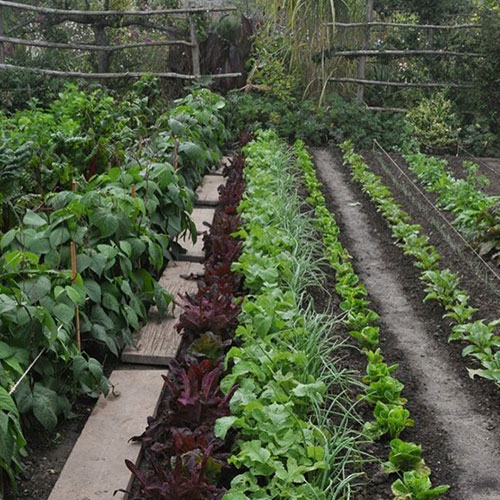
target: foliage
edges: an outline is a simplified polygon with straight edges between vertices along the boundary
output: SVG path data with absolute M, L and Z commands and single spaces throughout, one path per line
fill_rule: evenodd
M 457 149 L 459 131 L 458 126 L 458 120 L 452 109 L 452 103 L 446 98 L 444 93 L 437 93 L 429 99 L 424 99 L 420 101 L 419 105 L 409 111 L 407 115 L 409 122 L 412 125 L 415 138 L 418 141 L 425 152 L 429 152 L 433 151 L 437 153 L 453 152 Z
M 253 128 L 265 127 L 275 129 L 279 135 L 288 140 L 300 139 L 311 145 L 317 146 L 331 144 L 339 144 L 349 137 L 360 149 L 370 149 L 374 138 L 388 149 L 405 144 L 411 137 L 411 129 L 401 114 L 377 114 L 354 103 L 345 100 L 335 93 L 326 97 L 322 105 L 318 106 L 317 102 L 310 100 L 299 101 L 294 105 L 289 105 L 271 97 L 252 93 L 231 93 L 228 99 L 235 109 L 235 113 L 231 116 L 232 126 L 238 130 L 249 125 Z
M 290 42 L 288 38 L 278 33 L 270 33 L 263 30 L 255 36 L 251 55 L 247 63 L 247 68 L 249 69 L 248 84 L 262 89 L 269 95 L 278 101 L 287 104 L 291 104 L 295 101 L 294 96 L 298 88 L 298 75 L 291 72 L 289 68 L 290 60 Z
M 20 432 L 20 415 L 25 415 L 25 422 L 35 419 L 45 428 L 54 430 L 60 416 L 70 417 L 73 400 L 80 395 L 96 396 L 109 390 L 100 362 L 85 353 L 103 351 L 102 346 L 117 357 L 124 344 L 132 344 L 132 334 L 146 318 L 147 308 L 154 303 L 162 314 L 171 301 L 170 294 L 159 285 L 157 280 L 176 238 L 194 230 L 190 215 L 193 206 L 195 181 L 209 164 L 220 157 L 219 149 L 227 134 L 222 113 L 225 101 L 206 90 L 187 97 L 157 123 L 159 131 L 143 148 L 144 136 L 156 119 L 147 108 L 154 96 L 154 85 L 145 80 L 140 83 L 144 96 L 136 96 L 116 113 L 113 98 L 99 92 L 87 95 L 70 86 L 51 107 L 51 114 L 35 108 L 16 117 L 22 133 L 53 151 L 34 172 L 44 171 L 55 187 L 54 193 L 29 194 L 32 178 L 21 175 L 17 195 L 21 201 L 14 206 L 12 197 L 9 202 L 20 224 L 10 223 L 0 238 L 0 327 L 2 331 L 0 389 L 9 390 L 35 359 L 33 368 L 15 391 L 16 413 L 5 406 L 5 419 L 1 436 L 8 445 L 0 456 L 0 464 L 13 479 L 25 443 Z M 44 127 L 45 120 L 52 124 L 54 115 L 59 118 L 69 142 L 78 128 L 101 133 L 112 152 L 120 145 L 112 143 L 114 131 L 123 131 L 122 144 L 130 143 L 125 166 L 108 168 L 88 181 L 82 176 L 74 192 L 63 189 L 71 178 L 58 178 L 59 172 L 50 168 L 59 151 L 55 146 L 59 130 Z M 78 158 L 86 156 L 88 141 L 78 139 L 60 158 Z M 77 308 L 84 351 L 80 353 L 75 343 L 76 333 L 74 322 Z M 71 248 L 73 244 L 77 259 L 76 274 L 69 271 L 72 267 Z M 188 187 L 181 171 L 190 172 L 192 185 Z M 16 169 L 5 168 L 10 180 Z M 78 122 L 70 117 L 78 114 Z
M 489 256 L 495 263 L 500 264 L 500 197 L 488 195 L 480 188 L 489 182 L 485 176 L 477 176 L 478 166 L 468 162 L 463 165 L 468 172 L 467 178 L 457 180 L 447 169 L 447 161 L 419 153 L 405 155 L 410 170 L 416 174 L 419 181 L 423 183 L 426 190 L 437 194 L 439 206 L 455 215 L 454 224 L 477 249 L 481 256 Z
M 134 437 L 132 441 L 141 441 L 145 447 L 149 470 L 143 471 L 129 461 L 125 463 L 140 483 L 140 499 L 184 499 L 199 498 L 220 499 L 226 490 L 218 486 L 222 474 L 229 469 L 227 452 L 231 439 L 219 439 L 214 436 L 215 419 L 229 417 L 229 401 L 238 387 L 227 388 L 224 394 L 219 383 L 223 370 L 222 358 L 214 355 L 214 351 L 224 353 L 231 344 L 236 324 L 226 325 L 226 342 L 208 330 L 214 325 L 197 326 L 197 339 L 192 343 L 193 323 L 184 317 L 179 323 L 178 329 L 185 337 L 189 346 L 184 354 L 171 363 L 169 377 L 164 377 L 169 395 L 169 404 L 157 416 L 148 418 L 148 426 L 142 435 Z M 234 295 L 239 291 L 240 281 L 230 269 L 231 263 L 238 258 L 240 247 L 230 234 L 239 227 L 240 221 L 235 209 L 240 199 L 236 196 L 228 196 L 228 192 L 241 193 L 243 163 L 240 158 L 236 158 L 230 168 L 224 171 L 228 181 L 220 196 L 222 211 L 217 214 L 220 219 L 215 221 L 207 238 L 210 255 L 206 263 L 204 279 L 198 283 L 197 300 L 204 301 L 210 295 L 215 301 L 218 295 L 234 303 Z M 218 252 L 216 248 L 224 240 L 236 243 L 232 252 Z M 189 308 L 183 315 L 192 313 Z M 235 302 L 233 307 L 239 310 Z
M 237 234 L 243 241 L 242 255 L 233 267 L 245 278 L 245 286 L 251 293 L 243 301 L 239 327 L 236 332 L 238 343 L 227 353 L 225 362 L 229 372 L 221 383 L 225 392 L 236 384 L 238 388 L 230 403 L 231 415 L 216 421 L 216 435 L 222 439 L 233 429 L 238 432 L 230 463 L 241 469 L 225 498 L 230 499 L 266 498 L 285 499 L 326 498 L 329 488 L 338 488 L 341 493 L 356 475 L 345 476 L 343 470 L 350 457 L 350 447 L 355 445 L 356 437 L 347 435 L 347 429 L 319 416 L 313 409 L 335 404 L 326 393 L 323 361 L 313 370 L 315 358 L 326 359 L 316 344 L 321 338 L 310 338 L 314 331 L 306 327 L 306 316 L 299 307 L 304 282 L 294 283 L 294 271 L 299 274 L 302 261 L 291 265 L 308 244 L 303 220 L 298 213 L 299 202 L 294 188 L 295 178 L 288 173 L 289 158 L 284 145 L 273 132 L 258 132 L 258 138 L 245 148 L 247 164 L 245 171 L 246 191 L 239 209 L 244 225 Z M 337 441 L 342 450 L 338 453 L 331 448 Z M 329 370 L 334 369 L 329 357 Z M 340 411 L 345 414 L 345 405 Z

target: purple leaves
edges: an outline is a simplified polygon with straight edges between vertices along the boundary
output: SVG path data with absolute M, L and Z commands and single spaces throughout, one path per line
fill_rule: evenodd
M 241 277 L 231 271 L 231 265 L 240 255 L 242 244 L 231 236 L 240 228 L 241 222 L 236 210 L 244 191 L 243 168 L 245 159 L 239 154 L 225 169 L 224 174 L 228 179 L 226 185 L 219 190 L 221 206 L 210 228 L 210 234 L 205 236 L 205 244 L 208 254 L 203 279 L 198 284 L 197 294 L 183 296 L 181 306 L 183 310 L 176 328 L 184 336 L 183 355 L 171 363 L 169 377 L 164 377 L 167 388 L 167 406 L 160 411 L 157 417 L 149 417 L 147 427 L 143 434 L 131 439 L 143 442 L 147 462 L 143 470 L 126 460 L 126 465 L 139 482 L 139 494 L 135 500 L 221 500 L 227 490 L 217 484 L 229 484 L 234 472 L 227 464 L 230 448 L 230 436 L 223 441 L 214 437 L 214 427 L 216 419 L 230 415 L 229 403 L 237 387 L 225 394 L 221 391 L 220 380 L 223 375 L 223 367 L 220 358 L 231 345 L 241 309 L 239 299 L 234 298 L 240 291 Z

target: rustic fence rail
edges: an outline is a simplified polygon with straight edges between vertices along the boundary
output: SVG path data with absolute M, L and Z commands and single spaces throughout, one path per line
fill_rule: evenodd
M 160 15 L 191 14 L 214 12 L 222 12 L 237 11 L 236 7 L 203 8 L 199 7 L 195 8 L 171 9 L 141 10 L 132 10 L 128 11 L 112 10 L 103 11 L 59 9 L 42 7 L 4 0 L 0 0 L 0 6 L 8 7 L 21 10 L 36 12 L 41 14 L 54 15 L 75 15 L 87 17 L 128 16 L 140 16 L 144 17 Z
M 384 22 L 373 21 L 371 22 L 345 23 L 337 22 L 339 23 L 328 23 L 329 26 L 345 28 L 355 28 L 368 27 L 373 28 L 378 27 L 382 28 L 389 27 L 393 27 L 410 28 L 432 30 L 456 30 L 476 28 L 481 28 L 481 24 L 468 24 L 446 25 L 436 25 L 424 24 L 406 23 Z
M 363 29 L 361 48 L 356 50 L 343 50 L 331 51 L 327 54 L 331 57 L 352 57 L 357 59 L 357 78 L 339 77 L 328 77 L 329 82 L 357 84 L 356 100 L 360 104 L 364 102 L 364 90 L 367 85 L 409 88 L 472 88 L 476 85 L 472 82 L 451 82 L 447 83 L 435 82 L 403 82 L 372 80 L 366 79 L 366 65 L 368 57 L 408 57 L 431 56 L 468 58 L 479 58 L 486 57 L 483 53 L 448 50 L 418 49 L 409 49 L 405 50 L 391 49 L 376 50 L 369 48 L 372 31 L 376 29 L 396 28 L 419 29 L 434 31 L 439 30 L 462 30 L 481 29 L 481 24 L 470 23 L 443 25 L 387 22 L 375 21 L 374 0 L 366 0 L 365 22 L 342 23 L 332 22 L 326 24 L 331 27 L 348 28 L 359 28 Z M 386 110 L 399 111 L 405 111 L 401 108 L 385 108 L 373 106 L 366 108 L 378 111 Z
M 91 79 L 136 78 L 149 74 L 162 78 L 193 80 L 202 77 L 218 79 L 240 77 L 242 73 L 229 73 L 205 75 L 201 75 L 200 63 L 201 55 L 193 16 L 200 14 L 238 11 L 236 7 L 215 7 L 205 8 L 199 7 L 175 9 L 135 10 L 122 10 L 90 11 L 58 9 L 42 7 L 4 0 L 0 0 L 0 70 L 11 71 L 15 70 L 33 72 L 50 76 Z M 99 25 L 104 19 L 132 17 L 126 25 L 134 25 L 135 19 L 148 18 L 155 16 L 169 16 L 180 15 L 189 17 L 189 24 L 190 40 L 161 40 L 113 45 L 106 45 L 102 43 L 60 43 L 41 40 L 34 40 L 5 36 L 3 8 L 17 9 L 49 16 L 54 16 L 63 21 L 71 21 L 79 23 L 94 24 Z M 185 46 L 191 48 L 192 64 L 192 74 L 182 74 L 175 72 L 111 72 L 106 70 L 93 73 L 74 71 L 65 71 L 19 66 L 6 63 L 5 43 L 33 47 L 63 50 L 76 50 L 101 53 L 107 58 L 112 53 L 135 48 L 146 48 L 166 46 Z M 104 29 L 101 23 L 100 29 Z

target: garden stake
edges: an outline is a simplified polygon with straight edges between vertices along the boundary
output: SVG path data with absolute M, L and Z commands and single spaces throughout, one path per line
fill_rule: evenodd
M 72 282 L 75 283 L 77 276 L 77 265 L 76 246 L 74 242 L 71 242 L 71 254 L 72 276 Z M 75 305 L 75 313 L 76 335 L 76 341 L 78 350 L 81 351 L 81 339 L 80 326 L 79 307 Z

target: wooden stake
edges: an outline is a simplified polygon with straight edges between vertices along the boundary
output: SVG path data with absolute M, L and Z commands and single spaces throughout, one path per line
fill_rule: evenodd
M 136 197 L 136 191 L 135 184 L 132 184 L 131 189 L 131 195 L 134 200 Z
M 77 259 L 76 246 L 75 242 L 71 242 L 70 245 L 71 255 L 72 277 L 72 282 L 75 283 L 77 278 Z M 81 351 L 81 331 L 80 324 L 79 307 L 75 305 L 75 315 L 76 337 L 76 342 L 78 350 Z M 73 179 L 72 184 L 72 191 L 75 192 L 77 191 L 77 183 Z
M 76 246 L 75 242 L 71 242 L 70 246 L 71 254 L 72 278 L 72 282 L 75 283 L 77 278 L 77 261 Z M 76 336 L 76 341 L 78 350 L 81 351 L 81 333 L 80 326 L 79 307 L 75 305 L 75 314 Z

